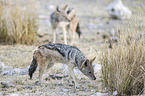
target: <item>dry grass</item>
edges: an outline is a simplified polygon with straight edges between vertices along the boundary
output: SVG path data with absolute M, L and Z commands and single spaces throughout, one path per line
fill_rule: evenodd
M 3 0 L 0 4 L 0 42 L 8 42 L 12 44 L 14 43 L 25 44 L 30 44 L 34 43 L 34 42 L 36 38 L 37 28 L 38 30 L 36 23 L 36 16 L 35 7 L 33 1 L 33 0 L 23 2 L 20 0 L 8 0 L 10 1 Z
M 129 24 L 128 28 L 124 30 L 123 28 L 123 32 L 124 31 L 130 34 L 125 35 L 124 33 L 120 35 L 120 40 L 118 44 L 118 46 L 114 46 L 114 48 L 110 50 L 111 49 L 106 48 L 102 54 L 101 60 L 102 68 L 102 72 L 105 85 L 111 89 L 113 91 L 117 90 L 118 94 L 122 94 L 133 95 L 142 94 L 144 89 L 145 77 L 144 78 L 145 73 L 144 68 L 145 70 L 145 38 L 144 38 L 137 40 L 136 38 L 136 34 L 139 34 L 139 30 L 142 30 L 134 23 L 130 24 Z M 129 39 L 128 40 L 128 35 L 131 38 Z
M 4 64 L 8 66 L 12 66 L 14 68 L 22 68 L 22 69 L 27 67 L 30 66 L 33 55 L 34 49 L 35 51 L 37 47 L 36 46 L 32 46 L 31 44 L 31 46 L 25 45 L 2 45 L 4 46 L 0 46 L 0 55 L 1 53 L 0 57 L 0 61 L 4 62 Z

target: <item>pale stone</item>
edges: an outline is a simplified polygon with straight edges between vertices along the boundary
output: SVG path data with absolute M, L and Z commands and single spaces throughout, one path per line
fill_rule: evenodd
M 125 19 L 129 19 L 131 17 L 132 13 L 126 6 L 124 6 L 121 0 L 115 0 L 114 2 L 110 4 L 107 8 L 108 13 L 113 17 L 118 19 L 122 19 L 120 20 Z

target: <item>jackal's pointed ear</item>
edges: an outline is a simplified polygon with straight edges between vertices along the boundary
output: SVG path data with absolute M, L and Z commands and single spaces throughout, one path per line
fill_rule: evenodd
M 62 9 L 66 10 L 68 6 L 69 5 L 64 5 L 66 6 Z
M 94 58 L 90 60 L 90 63 L 91 65 L 96 58 L 95 56 Z
M 59 7 L 57 5 L 56 7 L 56 14 L 58 15 L 60 11 Z
M 74 16 L 76 14 L 74 9 L 72 9 L 68 15 L 68 18 L 72 19 Z

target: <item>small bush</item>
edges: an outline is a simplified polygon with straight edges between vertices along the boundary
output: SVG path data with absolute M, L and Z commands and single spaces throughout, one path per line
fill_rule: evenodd
M 107 47 L 104 49 L 101 57 L 102 71 L 103 76 L 104 84 L 113 91 L 117 90 L 118 94 L 122 94 L 133 95 L 142 94 L 144 90 L 145 76 L 145 37 L 143 37 L 138 40 L 136 38 L 135 34 L 139 33 L 138 32 L 138 29 L 134 30 L 130 29 L 128 31 L 129 34 L 126 36 L 124 33 L 120 35 L 120 39 L 118 45 L 113 47 L 113 49 L 108 49 Z M 128 36 L 132 38 L 131 39 L 127 39 Z M 131 27 L 134 28 L 136 27 Z
M 34 42 L 36 38 L 37 28 L 38 30 L 36 23 L 36 14 L 35 10 L 36 10 L 35 6 L 33 4 L 33 0 L 22 2 L 22 0 L 7 0 L 9 1 L 3 0 L 0 4 L 0 42 L 8 42 L 14 44 L 12 43 L 29 44 L 35 43 Z

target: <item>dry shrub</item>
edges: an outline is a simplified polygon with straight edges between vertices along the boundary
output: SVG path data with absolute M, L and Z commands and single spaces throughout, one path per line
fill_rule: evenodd
M 36 38 L 37 28 L 38 30 L 36 23 L 36 8 L 35 8 L 33 0 L 25 0 L 27 1 L 19 0 L 2 0 L 4 1 L 0 2 L 0 42 L 8 42 L 14 44 L 12 43 L 29 44 L 35 43 L 34 42 Z
M 118 94 L 122 94 L 133 95 L 142 94 L 145 88 L 144 89 L 145 77 L 145 37 L 145 33 L 142 37 L 142 39 L 139 35 L 137 36 L 136 34 L 141 34 L 139 33 L 138 33 L 140 29 L 138 27 L 131 24 L 130 27 L 128 27 L 126 32 L 130 33 L 126 35 L 123 32 L 120 36 L 120 40 L 118 44 L 118 46 L 114 46 L 113 49 L 109 49 L 106 47 L 103 51 L 101 58 L 102 70 L 103 78 L 105 85 L 113 91 L 117 90 Z M 139 37 L 139 39 L 136 38 Z M 127 38 L 130 37 L 129 39 Z

